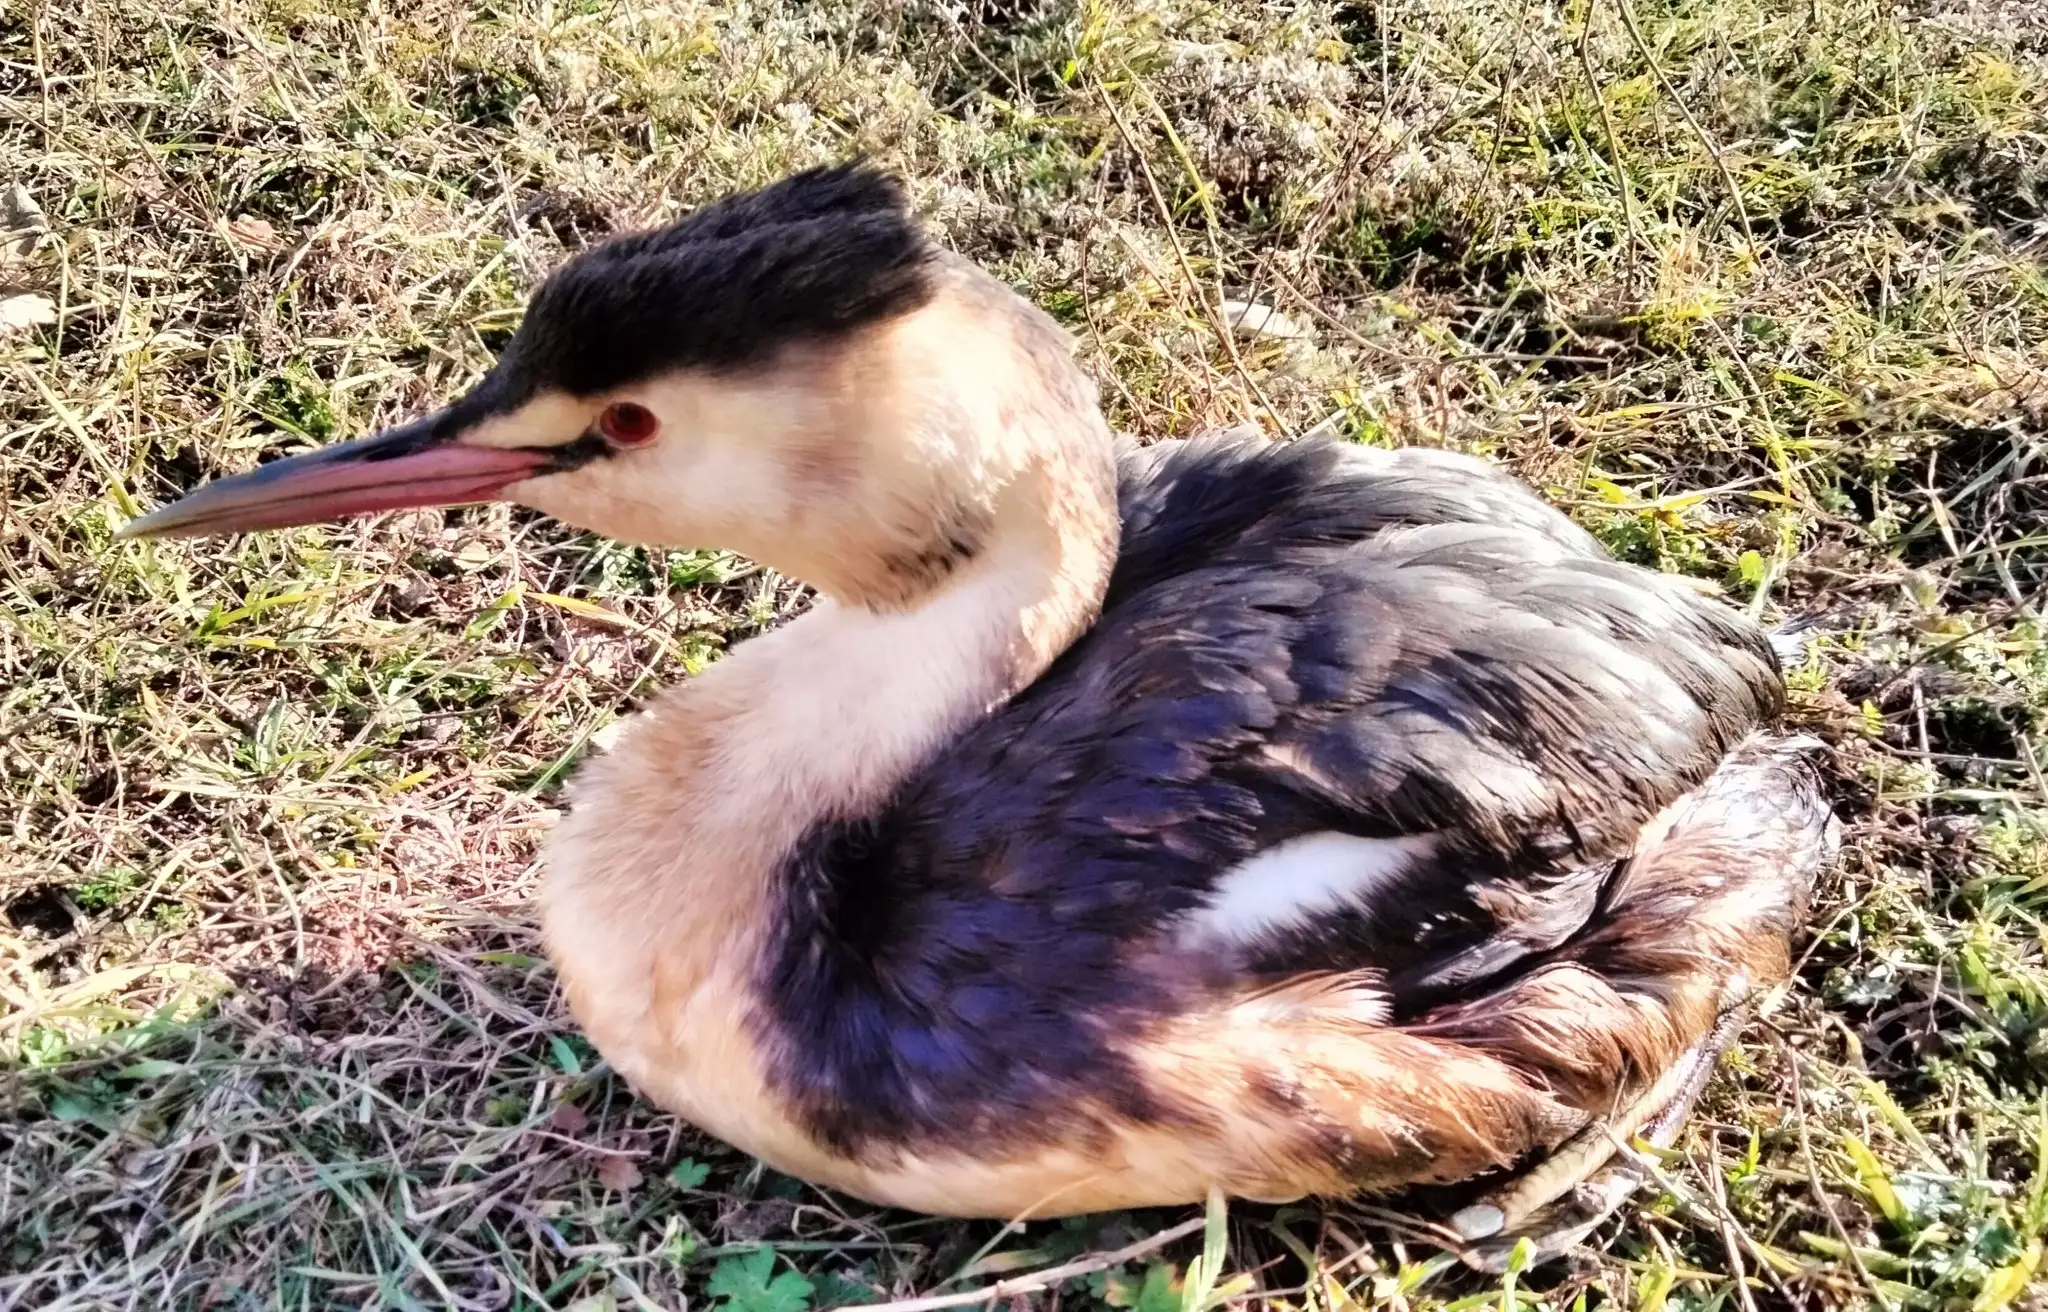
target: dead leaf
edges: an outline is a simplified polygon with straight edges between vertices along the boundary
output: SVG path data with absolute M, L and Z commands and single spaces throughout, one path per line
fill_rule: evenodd
M 277 232 L 273 225 L 263 218 L 251 215 L 243 215 L 231 220 L 227 225 L 228 235 L 241 246 L 269 252 L 282 251 L 289 245 L 288 241 Z
M 549 1127 L 561 1133 L 572 1137 L 580 1134 L 589 1125 L 589 1117 L 578 1105 L 566 1102 L 555 1106 L 549 1117 Z
M 623 1193 L 638 1187 L 643 1182 L 643 1175 L 631 1158 L 621 1155 L 607 1154 L 600 1159 L 596 1171 L 596 1178 L 608 1189 Z

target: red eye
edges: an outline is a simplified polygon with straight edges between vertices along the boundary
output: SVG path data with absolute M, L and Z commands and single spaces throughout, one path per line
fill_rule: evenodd
M 630 402 L 620 402 L 608 405 L 598 418 L 598 428 L 607 441 L 617 446 L 638 446 L 650 442 L 659 434 L 659 421 L 656 415 L 645 406 Z

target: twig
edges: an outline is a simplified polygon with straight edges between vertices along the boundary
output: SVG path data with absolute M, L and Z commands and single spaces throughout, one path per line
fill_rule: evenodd
M 1101 362 L 1099 372 L 1122 397 L 1129 409 L 1133 423 L 1142 423 L 1144 408 L 1122 377 L 1122 371 L 1116 368 L 1114 357 L 1096 314 L 1092 268 L 1092 232 L 1083 236 L 1080 245 L 1081 280 L 1083 292 L 1082 307 L 1090 335 Z M 1097 196 L 1097 213 L 1103 211 L 1102 188 L 1098 181 Z
M 1784 1035 L 1780 1032 L 1777 1037 L 1784 1058 L 1793 1096 L 1793 1116 L 1809 1186 L 1835 1234 L 1849 1256 L 1850 1261 L 1881 1308 L 1891 1312 L 1895 1306 L 1861 1258 L 1821 1180 L 1806 1124 L 1802 1082 L 1798 1068 L 1798 1055 Z
M 1909 662 L 1888 678 L 1867 696 L 1871 700 L 1876 701 L 1897 684 L 1915 672 L 1973 639 L 1991 631 L 2023 611 L 2026 601 L 2048 597 L 2048 586 L 2044 586 L 2018 604 L 2008 601 L 1992 613 L 1990 618 L 1954 637 L 1936 645 Z
M 32 57 L 39 86 L 42 111 L 41 121 L 36 125 L 41 129 L 45 154 L 54 154 L 57 148 L 50 80 L 46 62 L 43 29 L 46 5 L 37 3 L 31 25 Z
M 1756 1303 L 1748 1285 L 1748 1276 L 1741 1252 L 1740 1227 L 1730 1210 L 1718 1160 L 1712 1152 L 1703 1152 L 1699 1169 L 1712 1197 L 1713 1206 L 1710 1214 L 1721 1237 L 1736 1292 L 1746 1312 L 1757 1312 Z M 1769 1264 L 1763 1263 L 1762 1270 L 1771 1271 Z
M 2044 774 L 2042 763 L 2042 756 L 2036 749 L 2029 735 L 2023 731 L 2018 731 L 2015 735 L 2020 757 L 2024 763 L 2027 771 L 2040 793 L 2044 804 L 2048 804 L 2048 774 Z
M 1207 313 L 1240 379 L 1255 397 L 1262 391 L 1250 376 L 1239 352 L 1230 325 L 1224 320 L 1220 306 L 1212 306 L 1205 295 L 1178 234 L 1171 210 L 1143 152 L 1105 87 L 1097 80 L 1093 86 L 1126 146 L 1131 151 L 1161 221 L 1177 262 L 1196 300 Z M 1257 417 L 1247 400 L 1240 398 L 1245 420 L 1256 423 Z
M 1590 39 L 1599 0 L 1589 0 L 1577 46 L 1577 52 L 1602 122 L 1612 167 L 1619 192 L 1626 236 L 1631 247 L 1639 253 L 1645 246 L 1638 230 L 1632 193 L 1625 169 L 1618 134 L 1591 56 Z
M 1224 256 L 1221 231 L 1207 183 L 1169 116 L 1148 87 L 1140 81 L 1138 85 L 1195 191 L 1197 202 L 1203 214 L 1210 245 L 1213 278 L 1217 299 L 1217 315 L 1223 326 L 1223 340 L 1243 380 L 1252 390 L 1259 403 L 1277 424 L 1280 416 L 1261 386 L 1245 368 L 1229 322 L 1222 318 L 1222 307 L 1226 299 L 1223 281 Z M 1171 230 L 1171 216 L 1162 215 L 1163 220 Z
M 928 1312 L 932 1310 L 992 1303 L 998 1300 L 1045 1289 L 1073 1278 L 1113 1267 L 1163 1247 L 1179 1239 L 1202 1230 L 1206 1224 L 1207 1216 L 1197 1216 L 1181 1224 L 1110 1253 L 1093 1255 L 1035 1273 L 1003 1281 L 976 1290 L 865 1305 L 866 1312 Z
M 1730 198 L 1752 256 L 1757 253 L 1758 248 L 1741 191 L 1719 148 L 1693 114 L 1666 75 L 1638 26 L 1630 0 L 1616 0 L 1618 10 L 1633 42 L 1658 82 L 1710 155 L 1728 190 Z

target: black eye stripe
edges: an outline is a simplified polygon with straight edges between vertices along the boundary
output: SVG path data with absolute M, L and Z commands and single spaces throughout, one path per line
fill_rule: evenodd
M 550 455 L 549 472 L 561 472 L 579 468 L 599 458 L 612 454 L 615 449 L 604 437 L 593 428 L 567 444 L 549 449 Z

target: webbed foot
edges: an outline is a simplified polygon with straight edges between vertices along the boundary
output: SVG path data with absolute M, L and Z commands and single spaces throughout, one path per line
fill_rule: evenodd
M 1722 1010 L 1714 1029 L 1691 1048 L 1661 1078 L 1631 1102 L 1592 1122 L 1551 1153 L 1451 1216 L 1449 1226 L 1466 1241 L 1457 1254 L 1470 1268 L 1491 1273 L 1504 1273 L 1520 1240 L 1530 1240 L 1535 1263 L 1562 1256 L 1613 1215 L 1648 1178 L 1641 1159 L 1625 1146 L 1636 1140 L 1661 1148 L 1672 1144 L 1725 1051 L 1751 1012 L 1746 999 Z

